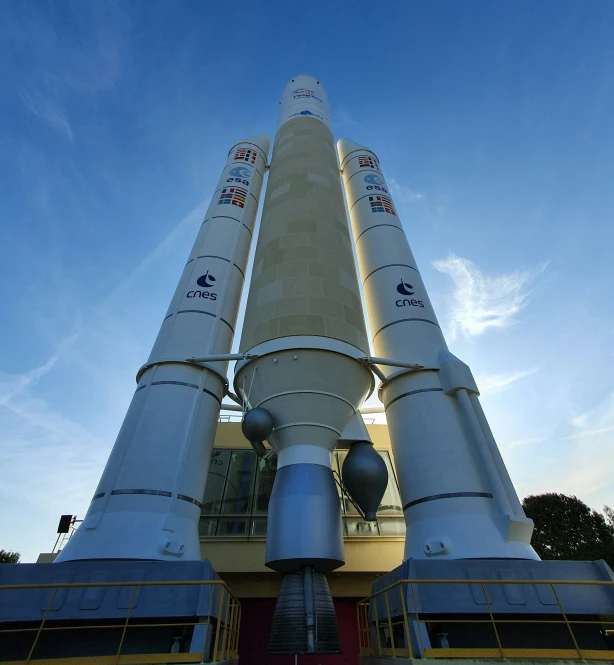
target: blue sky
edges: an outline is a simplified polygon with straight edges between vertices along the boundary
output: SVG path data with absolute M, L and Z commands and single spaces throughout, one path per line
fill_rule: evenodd
M 287 80 L 299 72 L 319 76 L 328 91 L 336 134 L 369 145 L 378 155 L 452 351 L 471 366 L 483 393 L 482 402 L 520 495 L 550 491 L 575 494 L 595 508 L 614 503 L 614 327 L 612 247 L 614 243 L 614 41 L 614 4 L 604 1 L 503 1 L 305 2 L 89 2 L 4 0 L 0 20 L 0 170 L 0 293 L 3 303 L 0 333 L 0 547 L 20 550 L 27 561 L 52 547 L 60 513 L 84 514 L 133 393 L 135 372 L 147 357 L 231 144 L 262 131 L 274 133 L 279 96 Z

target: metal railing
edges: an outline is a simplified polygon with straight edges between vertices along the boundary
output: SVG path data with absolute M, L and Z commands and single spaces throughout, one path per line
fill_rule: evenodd
M 565 585 L 614 587 L 614 582 L 604 581 L 453 579 L 402 579 L 362 600 L 357 605 L 357 614 L 360 655 L 395 657 L 519 659 L 540 658 L 614 661 L 614 646 L 601 649 L 582 648 L 579 643 L 581 639 L 573 629 L 578 626 L 598 626 L 605 640 L 614 638 L 614 615 L 603 616 L 598 620 L 581 620 L 570 618 L 566 613 L 556 588 Z M 424 584 L 469 585 L 480 588 L 484 599 L 485 611 L 483 615 L 469 618 L 458 618 L 459 614 L 443 617 L 439 612 L 435 619 L 418 611 L 418 601 L 415 586 Z M 531 614 L 518 614 L 518 618 L 497 618 L 492 612 L 492 603 L 486 590 L 486 585 L 536 585 L 550 587 L 558 612 L 553 619 L 533 618 Z M 556 624 L 564 630 L 568 638 L 568 644 L 563 648 L 512 648 L 505 646 L 501 628 L 507 624 L 537 625 L 544 624 Z M 447 633 L 432 634 L 440 644 L 434 648 L 431 644 L 426 624 L 464 624 L 468 627 L 488 624 L 492 630 L 491 640 L 497 645 L 492 648 L 457 648 L 448 646 Z M 396 591 L 396 602 L 400 596 L 401 611 L 391 612 L 390 593 Z M 414 610 L 408 608 L 409 597 Z
M 4 591 L 49 590 L 49 600 L 38 623 L 19 621 L 19 627 L 4 628 L 0 623 L 0 665 L 52 665 L 56 662 L 66 665 L 82 665 L 86 663 L 93 665 L 125 665 L 162 663 L 166 664 L 214 662 L 226 660 L 238 655 L 239 630 L 241 618 L 241 604 L 222 580 L 182 580 L 178 581 L 147 581 L 67 583 L 0 585 L 0 603 Z M 210 601 L 207 614 L 203 615 L 199 621 L 158 621 L 132 616 L 140 589 L 147 587 L 189 587 L 194 586 L 211 586 Z M 54 602 L 60 589 L 98 589 L 111 587 L 127 587 L 132 590 L 125 617 L 121 620 L 88 620 L 84 623 L 78 619 L 53 621 Z M 119 633 L 116 652 L 109 654 L 81 656 L 59 655 L 52 657 L 42 654 L 37 659 L 37 649 L 44 635 L 56 631 L 114 631 Z M 191 635 L 200 630 L 200 641 L 205 645 L 197 650 L 186 651 L 176 639 L 175 645 L 169 645 L 169 652 L 137 653 L 131 647 L 130 654 L 122 651 L 130 641 L 130 631 L 149 629 L 175 628 L 177 635 Z M 11 634 L 21 634 L 19 645 L 28 655 L 16 660 L 6 660 L 2 658 L 4 639 Z M 67 634 L 66 643 L 72 641 Z
M 242 414 L 238 413 L 220 413 L 218 417 L 218 423 L 240 423 L 243 418 Z

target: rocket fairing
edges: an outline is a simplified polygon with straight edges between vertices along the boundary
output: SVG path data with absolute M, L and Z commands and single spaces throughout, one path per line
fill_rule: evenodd
M 267 135 L 259 135 L 233 146 L 147 363 L 138 371 L 136 391 L 84 521 L 56 560 L 65 561 L 88 559 L 144 559 L 197 560 L 201 558 L 198 529 L 202 496 L 222 399 L 227 390 L 226 363 L 200 364 L 187 360 L 202 355 L 228 354 L 231 348 L 270 143 Z
M 369 322 L 376 356 L 421 366 L 416 369 L 394 367 L 394 362 L 380 369 L 386 377 L 378 390 L 385 409 L 402 498 L 407 529 L 405 558 L 538 558 L 529 544 L 533 525 L 525 516 L 478 400 L 478 389 L 468 367 L 449 352 L 375 153 L 347 139 L 338 141 L 338 149 Z

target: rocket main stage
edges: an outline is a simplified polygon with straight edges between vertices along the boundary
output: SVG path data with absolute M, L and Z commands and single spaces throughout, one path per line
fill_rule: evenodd
M 406 577 L 472 578 L 463 561 L 497 575 L 497 560 L 518 579 L 530 579 L 536 568 L 554 563 L 540 561 L 530 544 L 533 523 L 525 516 L 478 399 L 479 391 L 469 368 L 448 349 L 375 152 L 347 139 L 334 142 L 327 96 L 320 82 L 311 76 L 297 76 L 284 89 L 270 166 L 268 137 L 261 135 L 234 144 L 148 361 L 138 372 L 134 398 L 83 523 L 53 565 L 78 567 L 78 562 L 169 562 L 169 569 L 201 558 L 197 523 L 222 399 L 228 395 L 243 406 L 243 431 L 259 455 L 277 454 L 277 471 L 268 511 L 265 564 L 284 575 L 270 636 L 271 653 L 338 653 L 340 642 L 326 574 L 344 565 L 340 504 L 330 456 L 337 446 L 350 447 L 342 472 L 343 483 L 367 520 L 373 519 L 387 484 L 386 466 L 373 448 L 358 409 L 379 383 L 379 397 L 384 404 L 401 492 L 406 528 L 405 562 L 374 587 Z M 238 355 L 230 353 L 262 186 L 269 170 Z M 237 360 L 232 393 L 225 373 L 230 360 Z M 590 575 L 559 569 L 543 576 Z M 367 314 L 375 356 L 371 355 L 363 311 Z

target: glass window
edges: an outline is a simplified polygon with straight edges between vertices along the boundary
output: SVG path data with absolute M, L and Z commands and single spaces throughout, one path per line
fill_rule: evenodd
M 344 514 L 349 515 L 358 515 L 358 512 L 350 500 L 346 492 L 343 492 L 342 503 L 342 507 Z M 347 455 L 347 451 L 343 450 L 341 451 L 336 451 L 334 454 L 336 461 L 338 469 L 339 477 L 342 478 L 341 472 L 343 463 Z
M 230 457 L 230 463 L 223 496 L 221 514 L 243 514 L 251 512 L 252 496 L 254 481 L 256 454 L 251 450 L 232 450 Z
M 214 515 L 219 514 L 226 480 L 231 452 L 230 450 L 224 450 L 214 449 L 212 453 L 203 501 L 202 514 Z
M 406 527 L 404 519 L 394 518 L 383 518 L 379 520 L 379 527 L 380 535 L 391 536 L 404 536 L 406 531 Z
M 360 518 L 346 518 L 344 521 L 345 528 L 344 530 L 346 535 L 351 536 L 379 536 L 377 522 L 366 522 Z
M 266 460 L 258 457 L 257 464 L 254 498 L 253 513 L 258 514 L 266 514 L 268 510 L 268 506 L 272 490 L 277 467 L 277 457 L 276 455 Z
M 210 462 L 199 527 L 201 537 L 226 536 L 265 537 L 267 528 L 266 516 L 274 482 L 277 464 L 276 455 L 266 460 L 257 457 L 252 449 L 214 449 Z M 378 510 L 379 524 L 363 522 L 346 493 L 339 490 L 343 511 L 344 533 L 348 536 L 403 536 L 405 532 L 401 502 L 397 483 L 389 453 L 379 451 L 387 466 L 389 477 L 388 487 Z M 340 474 L 347 451 L 336 451 L 332 457 L 333 471 Z M 385 517 L 398 514 L 399 518 Z
M 216 532 L 218 520 L 216 517 L 212 519 L 201 516 L 199 523 L 199 534 L 201 537 L 214 536 Z
M 219 521 L 216 536 L 247 536 L 249 530 L 250 522 L 250 518 L 232 518 L 220 518 Z
M 267 518 L 254 518 L 252 521 L 251 535 L 256 536 L 266 536 L 267 524 Z
M 386 464 L 388 472 L 388 486 L 378 509 L 378 514 L 393 515 L 403 515 L 402 505 L 396 478 L 389 454 L 388 452 L 379 452 Z

